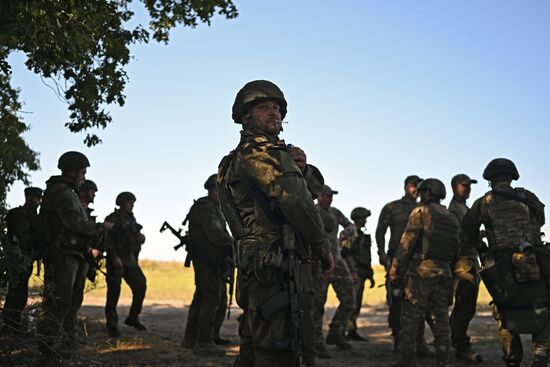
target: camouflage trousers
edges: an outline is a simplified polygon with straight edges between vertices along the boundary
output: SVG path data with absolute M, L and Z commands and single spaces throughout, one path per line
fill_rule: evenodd
M 115 267 L 109 259 L 107 259 L 107 275 L 106 279 L 107 287 L 107 293 L 105 309 L 105 314 L 107 322 L 107 326 L 117 328 L 118 326 L 118 318 L 117 307 L 120 295 L 122 279 L 124 279 L 132 291 L 132 301 L 128 318 L 137 319 L 141 311 L 146 292 L 146 278 L 142 270 L 138 265 L 128 266 L 124 265 L 121 269 Z
M 347 329 L 349 331 L 357 331 L 357 320 L 359 316 L 362 307 L 363 301 L 363 296 L 365 288 L 365 283 L 372 275 L 372 268 L 358 268 L 358 274 L 359 278 L 354 288 L 355 292 L 355 306 L 348 322 Z
M 233 366 L 242 367 L 285 367 L 299 365 L 299 355 L 284 347 L 278 349 L 277 345 L 280 345 L 289 340 L 290 328 L 287 308 L 275 311 L 269 319 L 263 319 L 257 311 L 258 307 L 264 304 L 266 300 L 282 291 L 282 285 L 278 283 L 269 285 L 262 284 L 253 273 L 246 273 L 239 269 L 237 273 L 236 288 L 236 300 L 239 306 L 244 310 L 239 319 L 240 353 Z
M 224 281 L 219 273 L 210 269 L 205 265 L 201 265 L 198 261 L 194 261 L 195 281 L 195 290 L 192 302 L 189 309 L 184 338 L 187 341 L 191 344 L 198 343 L 213 343 L 219 332 L 224 316 L 220 311 L 224 312 L 226 308 L 221 309 L 220 304 L 226 288 Z M 227 302 L 227 295 L 225 299 Z
M 50 345 L 41 344 L 41 351 L 44 353 L 51 353 L 51 343 L 58 337 L 63 336 L 65 340 L 76 337 L 76 322 L 77 314 L 83 300 L 84 287 L 89 264 L 81 257 L 70 255 L 66 255 L 53 259 L 45 265 L 44 285 L 44 313 L 39 323 L 38 328 L 39 332 L 47 337 L 43 339 Z
M 416 275 L 409 275 L 407 281 L 404 298 L 402 305 L 400 338 L 401 352 L 401 360 L 415 360 L 418 332 L 419 326 L 423 321 L 427 312 L 432 313 L 434 319 L 433 328 L 433 332 L 435 339 L 435 346 L 438 365 L 446 365 L 448 359 L 450 348 L 450 331 L 448 309 L 449 302 L 452 292 L 453 278 L 439 276 L 430 278 L 423 278 Z
M 505 327 L 505 320 L 502 319 L 494 305 L 493 307 L 494 316 L 498 323 L 500 336 L 502 340 L 503 360 L 509 364 L 519 366 L 523 357 L 523 349 L 520 335 L 513 333 Z M 533 356 L 550 357 L 550 319 L 548 319 L 540 332 L 532 335 L 532 350 Z
M 8 280 L 9 278 L 8 290 L 2 312 L 4 325 L 4 329 L 12 331 L 23 331 L 22 314 L 28 301 L 28 283 L 32 273 L 33 267 L 32 262 L 27 261 L 11 264 L 14 268 L 8 268 Z
M 327 298 L 328 286 L 332 285 L 337 297 L 340 302 L 329 326 L 329 334 L 342 335 L 345 331 L 346 326 L 355 306 L 355 291 L 353 281 L 347 264 L 343 258 L 337 257 L 335 261 L 334 271 L 328 278 L 324 278 L 320 275 L 316 275 L 314 281 L 313 320 L 313 324 L 315 332 L 315 344 L 324 344 L 324 338 L 322 329 L 323 323 L 324 308 Z
M 450 317 L 451 335 L 452 344 L 456 350 L 462 350 L 470 348 L 471 345 L 470 338 L 467 333 L 468 327 L 476 312 L 477 301 L 479 289 L 479 281 L 476 275 L 473 281 L 457 279 L 456 284 L 454 298 L 454 307 Z

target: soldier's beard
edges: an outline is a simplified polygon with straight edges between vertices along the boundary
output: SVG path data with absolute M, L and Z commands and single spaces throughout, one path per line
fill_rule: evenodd
M 245 127 L 251 128 L 257 129 L 271 136 L 275 137 L 279 135 L 282 130 L 282 122 L 274 119 L 270 119 L 264 122 L 262 122 L 251 119 Z

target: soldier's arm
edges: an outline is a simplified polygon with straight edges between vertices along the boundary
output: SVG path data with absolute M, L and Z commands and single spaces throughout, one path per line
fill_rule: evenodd
M 399 249 L 396 254 L 391 265 L 392 269 L 397 272 L 399 268 L 407 263 L 411 249 L 418 239 L 421 232 L 424 228 L 424 218 L 425 211 L 423 207 L 418 207 L 413 210 L 410 215 L 407 224 L 400 241 Z
M 220 221 L 220 216 L 217 211 L 220 210 L 213 204 L 203 205 L 200 209 L 200 217 L 202 226 L 207 237 L 210 242 L 215 245 L 223 248 L 227 250 L 229 255 L 232 251 L 232 247 L 233 239 L 226 230 L 225 223 Z
M 30 234 L 30 225 L 31 227 L 30 219 L 24 214 L 23 210 L 15 209 L 9 212 L 6 219 L 11 234 L 15 235 L 19 241 L 24 242 L 31 240 L 32 236 Z
M 476 200 L 472 206 L 463 219 L 461 227 L 462 231 L 462 235 L 467 244 L 471 245 L 475 248 L 481 253 L 484 249 L 481 244 L 484 243 L 480 239 L 481 214 L 481 207 L 483 198 L 480 199 Z
M 83 216 L 80 202 L 74 197 L 73 192 L 65 191 L 61 193 L 56 206 L 55 207 L 56 213 L 61 222 L 66 230 L 70 232 L 75 233 L 81 236 L 92 237 L 96 236 L 101 231 L 102 225 L 89 220 L 86 216 Z
M 117 225 L 117 221 L 114 214 L 110 214 L 105 218 L 105 222 L 110 222 L 114 223 L 113 228 L 108 232 L 107 236 L 107 240 L 105 244 L 105 249 L 107 253 L 110 257 L 116 258 L 119 256 L 117 252 L 116 245 L 119 237 L 120 231 L 120 225 Z
M 338 218 L 338 224 L 339 224 L 347 230 L 350 231 L 350 235 L 351 234 L 351 230 L 355 229 L 355 225 L 339 210 L 337 210 Z
M 307 244 L 311 246 L 313 253 L 323 259 L 329 258 L 330 244 L 327 237 L 318 211 L 314 204 L 305 181 L 300 170 L 288 152 L 275 146 L 264 145 L 253 149 L 241 151 L 241 155 L 244 171 L 254 184 L 269 198 L 276 201 L 280 209 L 288 222 Z
M 385 236 L 390 223 L 391 208 L 387 205 L 383 207 L 383 208 L 380 214 L 375 234 L 375 238 L 377 243 L 378 250 L 378 254 L 385 254 Z

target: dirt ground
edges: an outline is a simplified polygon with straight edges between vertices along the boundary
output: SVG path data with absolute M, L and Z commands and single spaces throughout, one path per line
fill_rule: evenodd
M 238 342 L 236 317 L 240 313 L 237 308 L 233 309 L 231 320 L 225 322 L 222 331 L 222 336 L 233 341 L 235 345 L 227 348 L 228 356 L 221 358 L 201 359 L 180 347 L 187 311 L 187 307 L 180 302 L 155 303 L 149 302 L 144 309 L 141 321 L 149 327 L 147 332 L 138 332 L 124 325 L 121 327 L 122 337 L 117 340 L 108 338 L 104 329 L 103 309 L 101 305 L 86 305 L 81 309 L 88 334 L 88 341 L 82 352 L 85 357 L 103 366 L 231 366 L 234 358 L 238 351 Z M 396 355 L 392 352 L 392 343 L 386 321 L 387 313 L 384 307 L 364 307 L 359 321 L 360 333 L 368 337 L 368 342 L 354 342 L 352 351 L 339 351 L 335 348 L 330 349 L 333 354 L 332 360 L 318 360 L 317 365 L 330 367 L 341 366 L 351 367 L 356 366 L 386 367 L 396 359 Z M 476 349 L 485 359 L 484 366 L 502 366 L 500 342 L 497 332 L 496 323 L 489 310 L 481 310 L 475 318 L 470 332 Z M 123 321 L 128 309 L 126 305 L 120 308 L 120 317 Z M 419 364 L 423 366 L 436 365 L 432 360 L 421 360 Z M 333 309 L 327 309 L 325 324 L 333 313 Z M 529 352 L 530 342 L 524 338 L 524 349 Z M 458 366 L 463 363 L 453 361 Z M 427 337 L 431 340 L 431 334 Z
M 143 310 L 142 321 L 149 329 L 143 333 L 121 324 L 122 337 L 117 340 L 106 335 L 102 304 L 93 301 L 84 305 L 81 310 L 82 323 L 87 334 L 86 344 L 79 352 L 79 364 L 74 361 L 65 363 L 64 366 L 164 366 L 168 367 L 177 366 L 231 366 L 238 349 L 237 323 L 236 318 L 240 312 L 237 308 L 232 309 L 232 317 L 223 325 L 222 336 L 234 342 L 233 346 L 226 348 L 227 356 L 223 358 L 199 358 L 190 351 L 180 347 L 188 307 L 181 301 L 147 302 Z M 360 333 L 368 337 L 368 342 L 353 342 L 353 351 L 339 351 L 334 347 L 329 347 L 334 357 L 330 360 L 318 360 L 316 365 L 329 367 L 344 366 L 349 367 L 360 366 L 387 367 L 398 358 L 392 351 L 392 343 L 386 321 L 387 313 L 384 307 L 365 306 L 359 321 Z M 470 330 L 476 350 L 485 358 L 484 366 L 502 366 L 500 345 L 495 322 L 489 309 L 479 311 Z M 119 318 L 123 321 L 128 311 L 128 301 L 124 301 L 119 312 Z M 419 366 L 435 366 L 434 360 L 419 360 Z M 325 328 L 334 309 L 327 309 L 325 319 Z M 524 337 L 524 349 L 529 352 L 530 341 Z M 467 365 L 457 361 L 452 362 L 457 366 Z M 11 365 L 27 366 L 31 364 L 24 363 Z M 524 363 L 530 362 L 530 357 L 526 356 Z M 8 365 L 0 360 L 0 366 Z M 428 331 L 428 340 L 432 338 Z

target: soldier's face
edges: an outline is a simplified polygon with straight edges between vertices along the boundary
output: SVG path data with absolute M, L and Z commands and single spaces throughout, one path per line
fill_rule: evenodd
M 359 228 L 362 228 L 366 226 L 367 219 L 365 218 L 359 218 L 354 221 L 356 226 Z
M 326 209 L 330 208 L 331 205 L 333 200 L 333 194 L 331 193 L 322 193 L 317 199 L 318 203 L 321 207 Z
M 469 184 L 457 183 L 453 189 L 454 193 L 454 195 L 460 198 L 464 199 L 468 199 L 470 195 L 471 191 L 471 184 Z
M 122 209 L 127 212 L 132 212 L 134 207 L 134 201 L 132 200 L 128 200 L 123 204 Z
M 38 208 L 40 205 L 42 200 L 41 197 L 32 196 L 28 196 L 26 199 L 26 200 L 32 208 Z
M 418 197 L 417 185 L 415 184 L 410 183 L 406 185 L 405 188 L 406 195 L 413 199 L 417 199 Z
M 253 106 L 249 114 L 244 119 L 245 125 L 249 125 L 252 127 L 256 128 L 269 135 L 275 136 L 280 133 L 282 125 L 280 107 L 278 103 L 274 101 L 264 101 Z
M 77 172 L 77 186 L 80 186 L 83 182 L 85 180 L 85 176 L 87 172 L 87 169 L 85 168 L 83 168 L 78 171 Z

